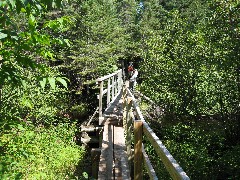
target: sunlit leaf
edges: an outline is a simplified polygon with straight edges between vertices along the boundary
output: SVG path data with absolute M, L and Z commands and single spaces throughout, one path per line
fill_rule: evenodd
M 64 39 L 64 41 L 67 45 L 68 47 L 72 46 L 70 44 L 70 42 L 68 39 Z
M 21 82 L 23 87 L 26 88 L 27 86 L 27 84 L 25 80 L 22 80 Z
M 47 79 L 45 78 L 44 77 L 42 81 L 40 81 L 40 86 L 41 84 L 42 89 L 44 89 L 46 84 Z
M 29 0 L 19 0 L 21 1 L 23 5 L 27 5 L 28 2 L 29 4 Z
M 0 39 L 3 39 L 7 37 L 7 34 L 5 34 L 1 32 L 0 33 Z
M 83 174 L 84 178 L 88 179 L 88 173 L 86 172 L 81 173 Z
M 0 6 L 2 7 L 6 5 L 8 3 L 5 1 L 0 1 Z
M 30 26 L 35 27 L 36 22 L 35 17 L 31 14 L 30 14 L 29 18 L 29 22 L 28 20 Z
M 26 9 L 25 8 L 21 8 L 21 12 L 24 13 L 26 12 Z
M 56 80 L 60 82 L 65 88 L 67 88 L 67 84 L 66 80 L 60 77 L 57 77 Z
M 31 109 L 33 108 L 33 104 L 31 100 L 24 96 L 22 99 L 22 105 Z
M 20 124 L 18 124 L 17 128 L 22 131 L 26 129 Z
M 9 0 L 10 6 L 11 4 L 12 9 L 15 8 L 16 2 L 16 0 Z
M 55 78 L 51 77 L 49 77 L 48 80 L 50 85 L 52 89 L 55 89 L 56 87 Z

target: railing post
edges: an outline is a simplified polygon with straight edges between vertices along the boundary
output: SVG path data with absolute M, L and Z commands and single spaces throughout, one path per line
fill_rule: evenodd
M 100 87 L 99 100 L 99 117 L 102 117 L 102 105 L 103 91 L 103 81 L 98 82 L 100 83 Z
M 143 178 L 143 161 L 142 146 L 142 142 L 143 126 L 143 122 L 141 121 L 134 121 L 134 180 L 142 180 Z
M 114 90 L 115 90 L 114 85 L 114 76 L 112 76 L 112 100 L 113 100 L 115 95 Z
M 117 80 L 118 82 L 117 75 L 115 75 L 115 82 L 114 80 L 115 86 L 114 84 L 115 90 L 115 95 L 117 95 L 118 91 L 118 87 Z
M 121 88 L 121 75 L 122 71 L 119 71 L 118 76 L 118 82 L 117 80 L 118 84 L 118 92 L 120 92 Z
M 107 105 L 108 107 L 111 100 L 110 99 L 110 95 L 111 87 L 110 89 L 111 84 L 110 81 L 110 77 L 108 80 L 107 94 Z

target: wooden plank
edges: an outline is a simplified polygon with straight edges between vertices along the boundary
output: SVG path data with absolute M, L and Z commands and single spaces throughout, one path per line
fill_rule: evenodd
M 130 179 L 130 174 L 127 162 L 127 156 L 125 150 L 126 149 L 124 135 L 124 131 L 123 127 L 114 126 L 114 151 L 115 169 L 115 179 Z
M 112 77 L 113 76 L 114 76 L 122 71 L 120 68 L 119 70 L 118 70 L 113 73 L 102 77 L 97 79 L 96 81 L 100 82 Z
M 143 165 L 142 167 L 143 162 L 142 145 L 142 132 L 143 134 L 142 128 L 143 124 L 142 121 L 135 121 L 134 124 L 134 180 L 142 180 L 143 176 Z
M 121 170 L 122 172 L 121 165 L 121 151 L 123 151 L 124 142 L 124 138 L 123 138 L 124 136 L 123 129 L 122 129 L 119 127 L 114 126 L 114 159 L 115 165 L 114 169 L 115 173 L 115 178 L 117 177 L 121 178 Z
M 100 158 L 99 165 L 98 179 L 113 179 L 113 126 L 111 125 L 104 125 L 103 137 L 102 142 L 102 146 Z
M 151 163 L 149 158 L 148 157 L 148 156 L 145 151 L 144 146 L 143 144 L 142 146 L 142 150 L 143 154 L 144 164 L 148 172 L 148 174 L 150 178 L 150 180 L 158 180 L 156 173 Z
M 172 156 L 163 144 L 152 130 L 146 122 L 143 122 L 143 131 L 153 146 L 156 152 L 161 159 L 167 170 L 171 176 L 174 180 L 188 180 L 190 179 L 183 170 L 180 166 Z
M 122 174 L 122 179 L 125 180 L 130 180 L 131 179 L 130 174 L 131 171 L 130 170 L 129 166 L 127 162 L 127 158 L 126 155 L 121 155 L 121 160 Z M 124 151 L 121 152 L 124 153 Z

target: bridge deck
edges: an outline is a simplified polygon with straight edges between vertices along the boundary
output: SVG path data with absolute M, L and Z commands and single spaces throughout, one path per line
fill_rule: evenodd
M 122 94 L 120 93 L 117 97 L 114 102 L 112 102 L 108 108 L 107 108 L 103 114 L 104 119 L 102 119 L 101 123 L 104 127 L 102 143 L 100 159 L 99 166 L 98 179 L 131 179 L 130 176 L 128 164 L 128 160 L 126 152 L 126 148 L 124 134 L 122 115 L 123 115 L 122 104 L 123 100 L 122 99 Z

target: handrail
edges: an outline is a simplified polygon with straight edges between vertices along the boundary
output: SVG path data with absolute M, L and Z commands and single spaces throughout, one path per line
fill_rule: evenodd
M 112 77 L 113 76 L 114 76 L 119 73 L 123 71 L 120 69 L 118 70 L 113 73 L 102 77 L 97 79 L 96 81 L 103 81 Z
M 132 136 L 131 129 L 133 123 L 134 125 L 134 143 L 135 141 L 134 147 L 134 179 L 137 178 L 142 179 L 142 165 L 143 159 L 140 164 L 135 164 L 135 163 L 139 163 L 139 158 L 144 158 L 148 165 L 148 169 L 149 176 L 153 179 L 157 179 L 155 173 L 155 172 L 149 164 L 150 162 L 144 150 L 142 150 L 143 146 L 142 145 L 142 139 L 141 134 L 145 134 L 145 135 L 153 146 L 157 154 L 160 158 L 170 175 L 174 180 L 188 180 L 190 179 L 183 170 L 160 140 L 153 131 L 145 120 L 139 107 L 133 95 L 129 89 L 124 84 L 123 89 L 123 105 L 124 111 L 123 115 L 124 125 L 126 133 L 126 139 L 127 153 L 130 158 L 131 156 L 131 152 L 129 152 L 129 148 L 131 148 L 131 134 Z M 134 109 L 136 115 L 137 121 L 135 118 L 131 110 Z
M 100 125 L 104 117 L 103 116 L 103 98 L 105 94 L 107 94 L 106 103 L 108 108 L 113 101 L 114 101 L 117 96 L 121 91 L 121 88 L 123 83 L 122 74 L 122 70 L 120 69 L 111 74 L 105 76 L 97 79 L 96 82 L 99 86 L 99 91 L 100 91 L 98 96 L 99 102 L 98 113 L 99 111 L 99 123 Z M 103 83 L 107 81 L 107 86 L 106 88 L 103 86 L 106 86 L 106 82 L 105 84 Z

